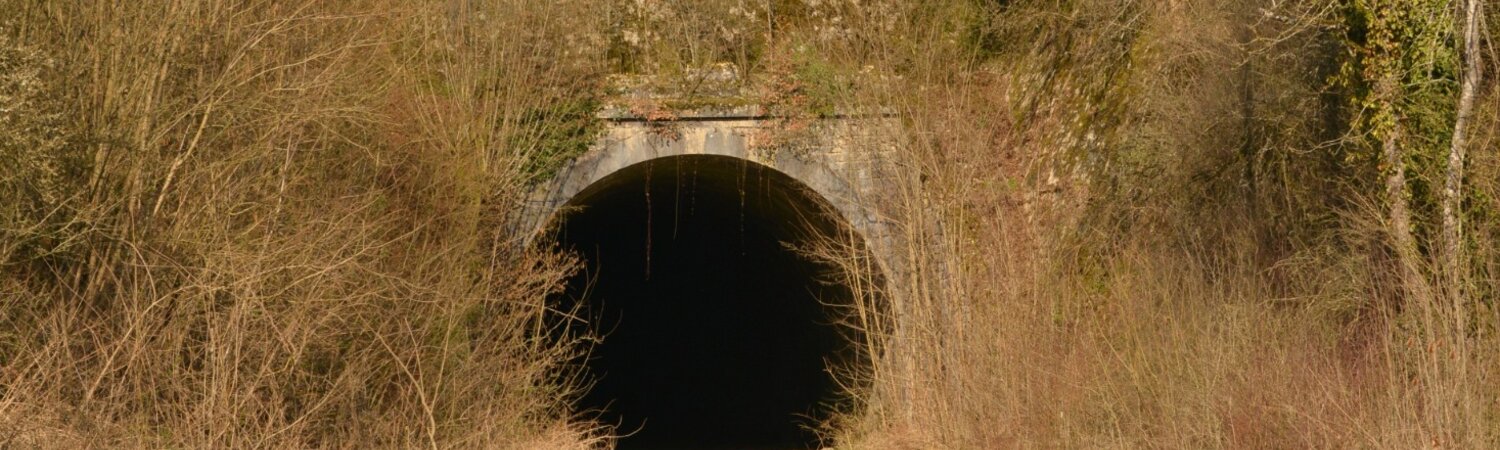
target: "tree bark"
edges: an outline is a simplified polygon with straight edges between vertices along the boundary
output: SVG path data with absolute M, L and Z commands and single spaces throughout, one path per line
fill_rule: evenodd
M 1419 262 L 1418 249 L 1411 228 L 1410 210 L 1406 187 L 1405 161 L 1400 142 L 1403 133 L 1400 118 L 1396 117 L 1395 106 L 1398 102 L 1399 88 L 1395 76 L 1390 75 L 1377 86 L 1378 97 L 1391 109 L 1392 116 L 1388 129 L 1380 136 L 1382 147 L 1382 157 L 1386 166 L 1385 189 L 1389 209 L 1388 224 L 1397 263 L 1399 281 L 1403 289 L 1404 303 L 1426 300 Z
M 1478 0 L 1464 0 L 1462 49 L 1459 53 L 1464 65 L 1461 79 L 1460 94 L 1450 152 L 1448 156 L 1445 185 L 1441 201 L 1443 252 L 1442 270 L 1451 295 L 1457 296 L 1461 293 L 1463 254 L 1462 204 L 1463 196 L 1463 182 L 1468 125 L 1471 120 L 1476 87 L 1482 77 L 1479 48 L 1479 19 L 1482 15 L 1482 2 Z
M 1386 196 L 1389 204 L 1389 226 L 1398 261 L 1401 266 L 1402 281 L 1408 288 L 1408 295 L 1418 294 L 1418 289 L 1411 288 L 1419 277 L 1415 240 L 1411 231 L 1409 205 L 1409 200 L 1406 194 L 1406 181 L 1404 159 L 1399 143 L 1399 125 L 1393 125 L 1393 130 L 1384 137 L 1382 142 L 1383 154 L 1388 170 L 1385 181 Z
M 1449 335 L 1454 344 L 1452 368 L 1457 390 L 1462 390 L 1469 382 L 1470 349 L 1464 336 L 1468 327 L 1468 321 L 1464 288 L 1467 281 L 1465 262 L 1462 202 L 1466 147 L 1468 143 L 1468 127 L 1473 115 L 1476 87 L 1482 79 L 1479 45 L 1480 38 L 1479 23 L 1483 15 L 1483 0 L 1463 0 L 1463 27 L 1460 54 L 1462 65 L 1459 99 L 1441 201 L 1442 241 L 1441 281 L 1448 301 Z M 1471 418 L 1476 408 L 1467 395 L 1459 395 L 1459 415 Z M 1475 438 L 1471 429 L 1469 438 Z

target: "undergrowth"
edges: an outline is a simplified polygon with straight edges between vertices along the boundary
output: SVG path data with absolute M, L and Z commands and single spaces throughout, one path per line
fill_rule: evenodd
M 607 71 L 653 76 L 666 89 L 689 89 L 726 66 L 736 71 L 722 90 L 765 89 L 744 102 L 775 108 L 780 133 L 817 133 L 816 121 L 846 111 L 889 111 L 896 116 L 851 155 L 890 157 L 892 196 L 878 200 L 895 242 L 882 262 L 865 257 L 860 235 L 833 236 L 813 253 L 832 262 L 864 302 L 849 315 L 872 365 L 842 372 L 850 387 L 842 414 L 823 429 L 829 444 L 844 448 L 1201 447 L 1494 447 L 1500 444 L 1497 284 L 1497 59 L 1488 37 L 1463 198 L 1466 255 L 1461 275 L 1438 277 L 1431 244 L 1419 247 L 1421 282 L 1446 289 L 1404 290 L 1374 140 L 1393 124 L 1403 125 L 1417 239 L 1431 242 L 1458 77 L 1456 14 L 1444 2 L 1137 0 L 1033 1 L 552 1 L 36 2 L 0 0 L 0 447 L 395 447 L 584 448 L 608 446 L 615 431 L 570 409 L 584 382 L 570 366 L 585 344 L 544 339 L 569 323 L 546 303 L 577 262 L 513 233 L 527 190 L 596 142 Z M 1401 102 L 1374 88 L 1390 73 L 1399 74 Z M 1486 37 L 1500 26 L 1491 6 Z

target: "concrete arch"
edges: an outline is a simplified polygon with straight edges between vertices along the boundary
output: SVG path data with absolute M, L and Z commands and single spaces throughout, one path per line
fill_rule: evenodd
M 890 254 L 894 232 L 885 209 L 894 194 L 887 175 L 891 170 L 884 150 L 872 147 L 866 131 L 892 125 L 889 118 L 834 118 L 819 122 L 814 142 L 803 142 L 797 151 L 761 147 L 757 141 L 767 132 L 770 118 L 753 114 L 733 113 L 700 113 L 684 116 L 670 123 L 655 123 L 632 117 L 609 118 L 605 133 L 587 152 L 561 167 L 554 177 L 533 189 L 522 221 L 529 242 L 544 231 L 576 196 L 615 173 L 640 163 L 683 155 L 717 155 L 739 159 L 762 166 L 796 180 L 810 189 L 835 210 L 845 223 L 864 239 L 883 273 L 899 270 Z

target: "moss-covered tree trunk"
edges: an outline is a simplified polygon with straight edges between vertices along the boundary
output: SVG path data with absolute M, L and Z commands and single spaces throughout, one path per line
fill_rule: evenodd
M 1405 101 L 1404 82 L 1409 69 L 1403 56 L 1409 10 L 1398 4 L 1362 5 L 1364 40 L 1356 49 L 1360 52 L 1364 89 L 1356 97 L 1361 99 L 1358 104 L 1368 114 L 1362 124 L 1378 144 L 1378 158 L 1387 210 L 1387 226 L 1397 266 L 1398 284 L 1407 303 L 1425 298 L 1419 260 L 1421 256 L 1412 228 L 1412 217 L 1407 175 L 1408 150 L 1404 149 L 1405 131 L 1402 105 Z
M 1388 225 L 1399 268 L 1403 293 L 1409 299 L 1423 299 L 1423 283 L 1419 267 L 1419 254 L 1416 241 L 1411 230 L 1411 216 L 1407 187 L 1405 156 L 1401 147 L 1402 128 L 1399 119 L 1392 118 L 1380 135 L 1383 162 L 1385 167 L 1384 184 L 1385 195 L 1388 203 Z M 1378 100 L 1391 106 L 1399 102 L 1398 82 L 1392 78 L 1382 81 L 1377 89 Z

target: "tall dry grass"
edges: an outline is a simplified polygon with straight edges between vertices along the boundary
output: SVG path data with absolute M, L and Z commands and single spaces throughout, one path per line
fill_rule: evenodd
M 1015 2 L 996 8 L 923 6 L 906 9 L 907 27 L 821 43 L 831 55 L 859 55 L 846 64 L 879 63 L 901 76 L 862 79 L 849 107 L 894 106 L 904 118 L 904 128 L 881 138 L 898 144 L 900 194 L 888 205 L 901 231 L 892 283 L 867 289 L 855 323 L 874 330 L 888 322 L 892 333 L 874 338 L 876 364 L 851 376 L 871 387 L 851 392 L 864 406 L 844 414 L 832 440 L 850 448 L 1162 447 L 1167 448 L 1492 447 L 1500 443 L 1497 317 L 1489 262 L 1477 262 L 1459 300 L 1436 294 L 1412 298 L 1401 294 L 1379 196 L 1364 194 L 1359 179 L 1376 173 L 1343 172 L 1337 96 L 1327 85 L 1339 48 L 1337 4 L 1330 2 L 1143 2 L 1103 0 L 1071 3 Z M 853 283 L 880 277 L 843 235 L 824 248 Z M 1493 261 L 1493 247 L 1481 238 L 1472 250 L 1475 261 Z M 1498 223 L 1480 218 L 1469 222 L 1481 234 L 1494 232 Z M 1494 171 L 1492 156 L 1475 156 L 1476 171 Z M 1472 152 L 1496 154 L 1492 140 Z
M 598 444 L 603 433 L 569 415 L 565 402 L 572 389 L 562 366 L 578 347 L 542 340 L 546 297 L 571 270 L 570 259 L 521 246 L 509 226 L 538 160 L 549 158 L 562 131 L 554 105 L 593 93 L 603 64 L 588 2 L 461 1 L 162 2 L 1 2 L 0 65 L 0 166 L 4 166 L 0 248 L 0 446 L 249 448 L 254 447 L 434 447 L 575 448 Z
M 1398 289 L 1379 198 L 1361 190 L 1377 172 L 1343 171 L 1340 95 L 1327 81 L 1340 53 L 1336 1 L 840 1 L 431 1 L 42 3 L 0 0 L 0 447 L 449 447 L 570 448 L 608 445 L 607 431 L 568 411 L 576 374 L 564 365 L 581 348 L 553 341 L 546 298 L 573 267 L 568 257 L 522 246 L 510 223 L 528 184 L 590 141 L 590 113 L 603 71 L 620 70 L 690 79 L 699 66 L 736 62 L 747 85 L 771 75 L 786 108 L 891 110 L 903 124 L 870 144 L 895 148 L 894 196 L 885 200 L 898 236 L 884 273 L 850 234 L 813 253 L 843 265 L 845 280 L 863 295 L 847 317 L 874 362 L 844 372 L 851 404 L 825 431 L 833 445 L 851 448 L 1169 447 L 1492 447 L 1500 445 L 1497 288 L 1496 77 L 1482 85 L 1471 154 L 1471 273 L 1457 283 L 1465 297 L 1405 298 Z

